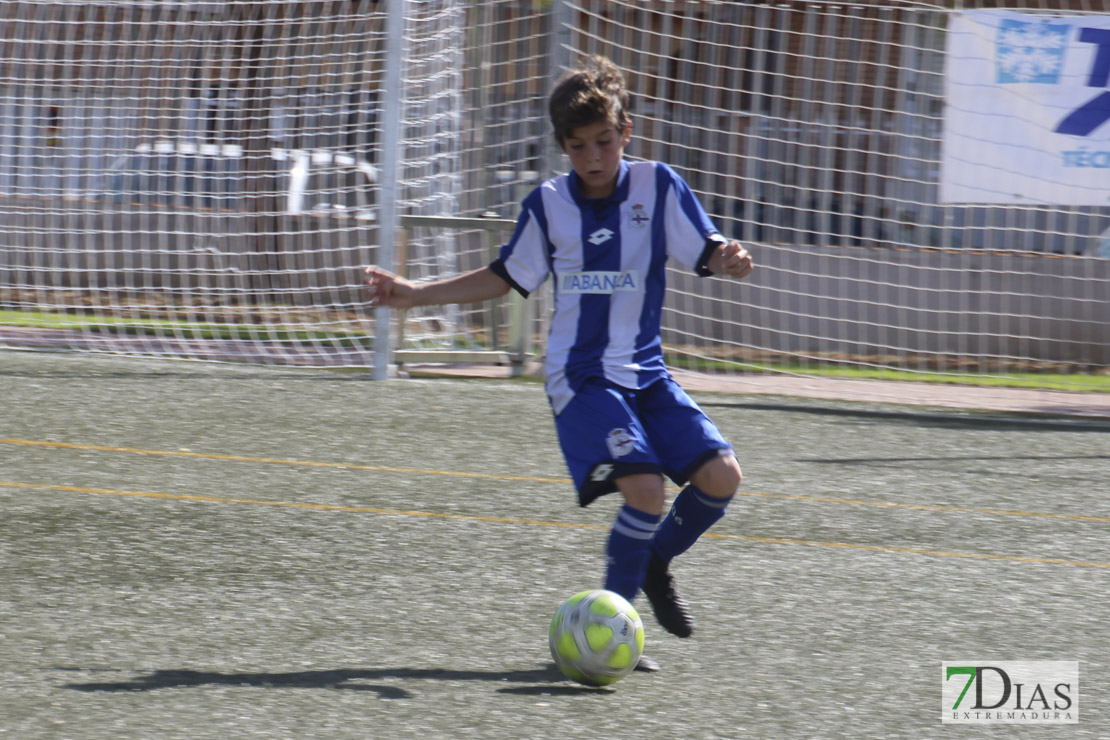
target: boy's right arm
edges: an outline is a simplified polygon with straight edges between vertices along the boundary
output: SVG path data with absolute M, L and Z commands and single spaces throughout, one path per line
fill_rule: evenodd
M 376 266 L 370 266 L 365 269 L 365 284 L 368 290 L 371 305 L 403 309 L 425 305 L 461 304 L 483 301 L 503 296 L 510 290 L 510 285 L 487 266 L 455 277 L 424 283 L 415 283 Z

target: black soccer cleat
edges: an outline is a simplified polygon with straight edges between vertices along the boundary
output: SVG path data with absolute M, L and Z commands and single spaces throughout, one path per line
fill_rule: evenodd
M 660 664 L 655 660 L 645 655 L 641 655 L 633 671 L 652 673 L 659 672 L 661 669 Z
M 693 618 L 690 612 L 689 605 L 676 591 L 674 580 L 670 573 L 668 564 L 656 553 L 652 551 L 642 589 L 651 606 L 658 622 L 664 629 L 681 638 L 690 637 L 693 631 Z

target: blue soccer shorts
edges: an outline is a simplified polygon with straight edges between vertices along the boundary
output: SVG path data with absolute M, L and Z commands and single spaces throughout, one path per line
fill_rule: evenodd
M 681 487 L 699 467 L 714 457 L 731 454 L 732 449 L 711 420 L 679 385 L 668 377 L 659 380 L 640 390 L 632 390 L 617 386 L 603 379 L 590 379 L 555 418 L 558 439 L 578 494 L 579 505 L 586 506 L 600 496 L 617 490 L 615 479 L 631 474 L 660 473 Z

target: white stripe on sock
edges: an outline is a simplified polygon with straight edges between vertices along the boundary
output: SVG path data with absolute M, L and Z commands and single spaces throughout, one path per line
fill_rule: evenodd
M 707 507 L 719 509 L 725 508 L 733 499 L 734 495 L 727 498 L 718 498 L 710 496 L 699 489 L 694 489 L 693 493 L 698 502 Z
M 614 530 L 623 535 L 636 539 L 648 540 L 652 538 L 656 529 L 658 526 L 658 522 L 649 523 L 635 516 L 622 511 L 615 520 L 613 526 Z

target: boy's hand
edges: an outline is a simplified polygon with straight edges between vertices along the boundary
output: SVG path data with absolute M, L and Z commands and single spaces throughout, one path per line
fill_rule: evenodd
M 399 309 L 411 308 L 414 304 L 414 294 L 415 286 L 409 281 L 393 273 L 375 266 L 368 266 L 364 272 L 369 299 L 372 306 L 381 306 Z
M 708 266 L 713 273 L 719 275 L 727 275 L 734 278 L 740 279 L 749 275 L 754 269 L 753 259 L 748 251 L 739 241 L 730 240 L 727 244 L 723 244 L 715 250 L 708 262 Z

